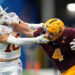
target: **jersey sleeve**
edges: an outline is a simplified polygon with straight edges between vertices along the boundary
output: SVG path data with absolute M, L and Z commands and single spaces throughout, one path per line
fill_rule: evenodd
M 4 34 L 8 34 L 12 32 L 14 30 L 12 28 L 7 26 L 1 25 L 0 26 L 0 35 Z
M 43 23 L 35 24 L 31 23 L 27 23 L 30 29 L 35 30 L 38 28 L 43 26 L 45 24 Z

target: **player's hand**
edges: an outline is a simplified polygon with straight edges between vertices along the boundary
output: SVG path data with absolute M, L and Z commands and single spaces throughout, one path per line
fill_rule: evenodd
M 74 38 L 72 42 L 70 42 L 71 48 L 73 50 L 75 50 L 75 40 Z
M 48 43 L 50 41 L 46 38 L 44 37 L 47 35 L 44 34 L 42 35 L 41 35 L 36 38 L 37 42 L 43 44 L 44 43 Z

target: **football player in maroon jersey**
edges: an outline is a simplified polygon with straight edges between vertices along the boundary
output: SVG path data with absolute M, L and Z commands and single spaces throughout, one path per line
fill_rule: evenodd
M 34 36 L 36 36 L 40 35 L 40 33 L 44 30 L 46 30 L 46 38 L 49 39 L 50 42 L 47 44 L 41 44 L 41 45 L 44 49 L 47 54 L 50 58 L 52 61 L 53 59 L 53 61 L 56 65 L 59 70 L 60 70 L 61 74 L 62 75 L 75 75 L 75 58 L 74 60 L 75 56 L 75 52 L 73 48 L 71 47 L 70 43 L 75 37 L 75 29 L 71 28 L 65 27 L 63 22 L 61 20 L 54 18 L 56 19 L 51 19 L 46 22 L 43 27 L 44 28 L 38 28 L 36 32 L 34 32 Z

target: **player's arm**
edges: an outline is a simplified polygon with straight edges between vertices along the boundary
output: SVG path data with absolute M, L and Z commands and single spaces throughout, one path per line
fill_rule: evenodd
M 34 32 L 32 29 L 36 29 L 39 27 L 43 26 L 43 23 L 39 24 L 29 24 L 22 21 L 21 20 L 19 24 L 15 23 L 12 23 L 11 26 L 13 27 L 19 32 L 27 36 L 33 36 L 33 32 Z M 33 28 L 31 29 L 29 28 Z
M 41 27 L 45 24 L 44 23 L 40 23 L 36 24 L 32 23 L 27 23 L 21 20 L 20 21 L 20 25 L 22 23 L 25 27 L 29 27 L 31 29 L 35 30 L 39 27 Z M 15 27 L 15 25 L 13 26 L 12 24 L 11 26 Z
M 33 35 L 33 30 L 30 29 L 27 24 L 22 21 L 21 20 L 19 24 L 17 23 L 12 23 L 11 25 L 14 29 L 15 27 L 15 30 L 25 35 L 25 36 L 32 37 Z
M 31 42 L 31 44 L 34 43 L 48 43 L 49 41 L 48 40 L 44 38 L 45 34 L 42 35 L 35 38 L 17 38 L 11 35 L 1 35 L 0 38 L 0 42 L 10 43 L 10 44 L 23 45 L 29 45 Z

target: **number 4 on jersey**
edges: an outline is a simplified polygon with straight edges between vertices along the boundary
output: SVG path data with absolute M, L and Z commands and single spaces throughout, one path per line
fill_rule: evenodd
M 52 57 L 54 59 L 59 59 L 59 61 L 65 60 L 63 58 L 63 54 L 62 56 L 61 52 L 59 48 L 57 50 L 56 48 Z

